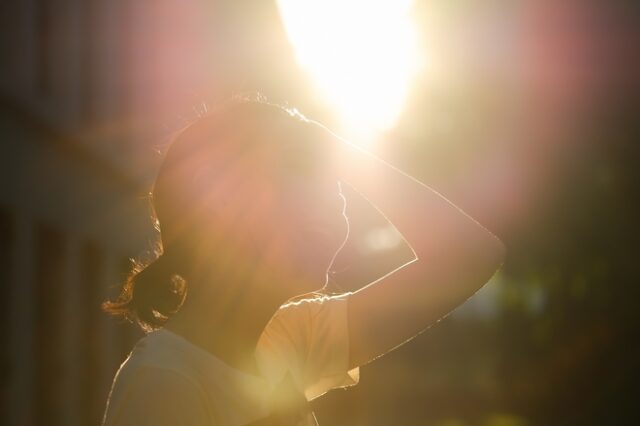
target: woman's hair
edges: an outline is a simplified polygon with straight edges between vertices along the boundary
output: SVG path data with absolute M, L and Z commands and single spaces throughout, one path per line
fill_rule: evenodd
M 124 282 L 119 295 L 115 301 L 106 301 L 102 303 L 102 309 L 106 312 L 116 316 L 123 317 L 130 321 L 136 321 L 144 331 L 149 332 L 163 325 L 173 313 L 177 312 L 186 297 L 186 281 L 179 272 L 180 265 L 177 265 L 170 261 L 169 256 L 164 256 L 159 243 L 157 247 L 137 259 L 132 259 L 133 265 Z
M 225 149 L 239 156 L 251 155 L 261 145 L 268 145 L 281 138 L 294 138 L 309 129 L 308 121 L 296 111 L 291 111 L 279 106 L 256 100 L 234 100 L 213 112 L 201 117 L 181 131 L 172 140 L 167 150 L 150 195 L 153 220 L 162 240 L 135 261 L 115 301 L 103 301 L 102 308 L 105 312 L 137 322 L 146 333 L 159 328 L 181 307 L 186 297 L 188 279 L 188 263 L 192 248 L 184 243 L 189 236 L 197 235 L 203 218 L 212 203 L 211 185 L 206 184 L 208 178 L 214 179 L 225 173 L 213 160 L 213 150 Z

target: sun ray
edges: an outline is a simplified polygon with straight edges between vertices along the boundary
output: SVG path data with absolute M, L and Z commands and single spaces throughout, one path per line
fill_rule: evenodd
M 393 126 L 401 113 L 412 77 L 420 66 L 421 60 L 418 50 L 414 25 L 411 15 L 412 0 L 394 0 L 370 2 L 360 1 L 326 0 L 319 2 L 304 0 L 279 0 L 278 4 L 283 22 L 299 63 L 312 78 L 320 95 L 335 111 L 341 119 L 344 133 L 348 136 L 356 136 L 356 140 L 366 140 Z

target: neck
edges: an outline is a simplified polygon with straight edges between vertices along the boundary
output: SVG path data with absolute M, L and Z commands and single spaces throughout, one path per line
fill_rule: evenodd
M 199 283 L 198 294 L 187 298 L 179 311 L 175 314 L 165 323 L 164 328 L 176 333 L 215 356 L 234 368 L 253 374 L 258 374 L 254 356 L 257 343 L 267 323 L 286 298 L 279 299 L 272 296 L 247 292 L 230 294 L 206 294 L 206 290 L 216 286 L 206 286 L 207 283 Z M 233 283 L 225 288 L 240 289 L 247 283 Z M 270 288 L 264 286 L 260 288 Z

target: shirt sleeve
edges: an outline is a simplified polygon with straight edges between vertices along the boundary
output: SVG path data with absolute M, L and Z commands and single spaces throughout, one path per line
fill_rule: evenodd
M 309 401 L 334 388 L 344 387 L 357 384 L 359 380 L 359 367 L 349 369 L 348 302 L 350 293 L 332 296 L 314 296 L 285 304 L 278 310 L 265 329 L 258 344 L 256 356 L 260 369 L 269 382 L 277 383 L 289 372 L 298 387 Z

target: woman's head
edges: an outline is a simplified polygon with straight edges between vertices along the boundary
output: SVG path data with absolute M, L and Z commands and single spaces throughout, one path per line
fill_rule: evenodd
M 137 319 L 143 327 L 150 329 L 161 325 L 183 302 L 187 285 L 190 292 L 198 292 L 199 286 L 214 286 L 215 291 L 227 293 L 257 292 L 284 299 L 323 287 L 327 270 L 347 236 L 348 228 L 337 177 L 331 172 L 332 154 L 324 132 L 319 126 L 278 106 L 260 102 L 236 102 L 200 119 L 179 133 L 168 148 L 152 191 L 152 201 L 161 234 L 162 253 L 151 265 L 137 265 L 126 283 L 118 301 L 103 305 L 107 311 Z

